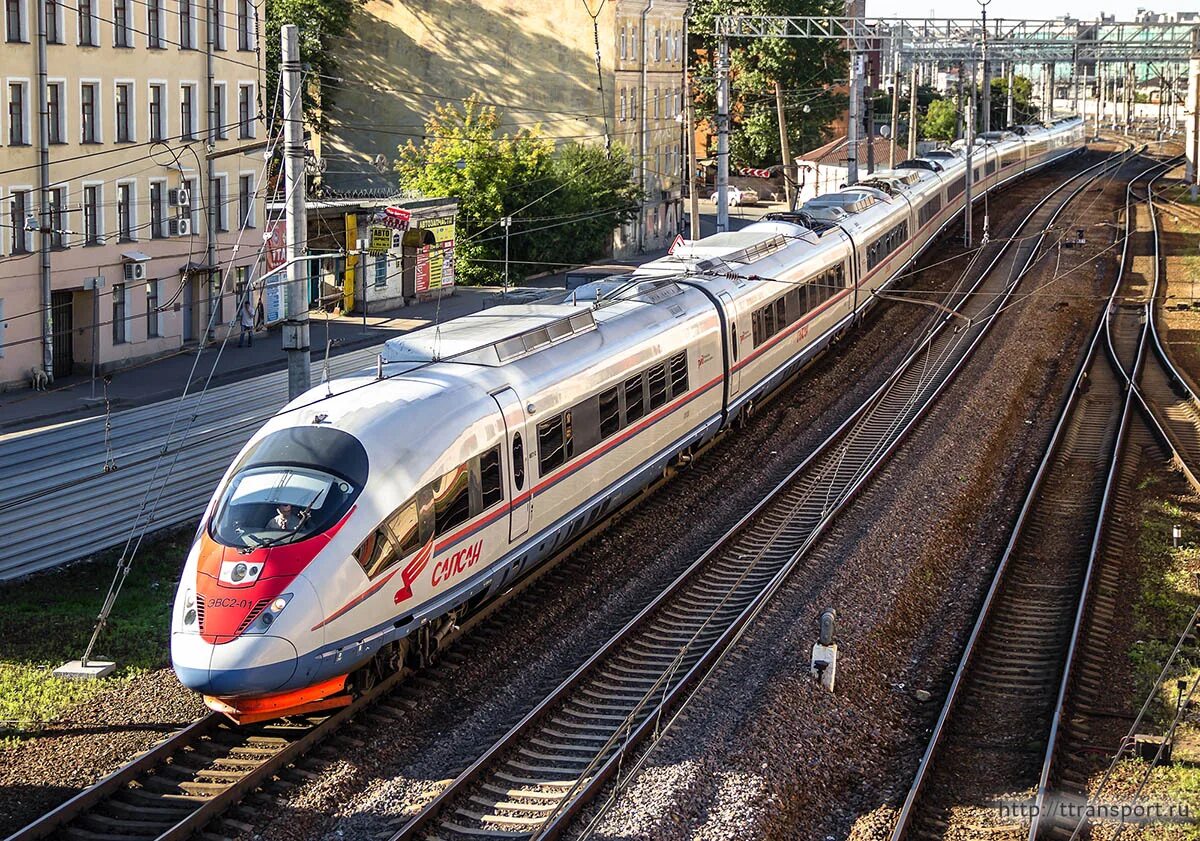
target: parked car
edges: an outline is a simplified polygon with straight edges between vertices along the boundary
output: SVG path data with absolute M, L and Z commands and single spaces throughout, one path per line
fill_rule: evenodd
M 729 206 L 755 205 L 759 200 L 758 194 L 755 190 L 747 188 L 741 188 L 730 185 L 728 188 L 728 202 Z M 715 205 L 718 200 L 718 193 L 715 189 L 709 198 Z

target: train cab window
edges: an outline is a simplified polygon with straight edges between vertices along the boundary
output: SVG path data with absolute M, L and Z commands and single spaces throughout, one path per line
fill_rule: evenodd
M 513 476 L 515 488 L 519 491 L 523 488 L 525 476 L 525 463 L 522 437 L 520 431 L 513 434 L 512 447 Z
M 649 369 L 648 374 L 649 408 L 653 410 L 663 406 L 667 401 L 667 383 L 665 365 L 659 364 Z
M 626 425 L 634 422 L 645 414 L 643 377 L 640 375 L 627 379 L 623 385 L 625 397 Z
M 674 399 L 688 392 L 688 375 L 687 356 L 685 351 L 671 358 L 670 364 L 671 396 Z
M 478 456 L 481 499 L 481 510 L 485 510 L 504 499 L 504 493 L 501 472 L 499 447 L 495 447 Z
M 347 513 L 359 491 L 342 479 L 320 470 L 289 466 L 248 468 L 238 473 L 226 487 L 209 528 L 210 535 L 220 544 L 242 550 L 296 542 L 329 530 Z
M 618 388 L 614 387 L 598 394 L 599 434 L 601 441 L 616 433 L 620 428 L 620 412 Z
M 562 414 L 541 423 L 537 426 L 540 474 L 544 476 L 570 459 L 573 454 L 572 425 L 572 411 L 567 411 Z
M 470 472 L 467 465 L 462 465 L 432 483 L 433 499 L 434 534 L 440 536 L 467 521 L 471 517 L 469 478 Z

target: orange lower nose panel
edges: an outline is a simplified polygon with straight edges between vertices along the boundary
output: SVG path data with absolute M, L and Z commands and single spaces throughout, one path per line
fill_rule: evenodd
M 347 706 L 353 700 L 346 690 L 347 675 L 342 675 L 312 686 L 297 690 L 254 698 L 220 698 L 204 695 L 205 704 L 211 709 L 224 714 L 238 724 L 249 724 L 287 716 Z

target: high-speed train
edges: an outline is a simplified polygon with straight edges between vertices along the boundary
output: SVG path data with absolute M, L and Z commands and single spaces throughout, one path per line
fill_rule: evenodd
M 284 408 L 253 436 L 224 475 L 207 507 L 184 569 L 172 613 L 172 662 L 180 680 L 237 721 L 247 722 L 339 706 L 406 661 L 427 658 L 464 617 L 491 600 L 723 430 L 747 416 L 760 399 L 849 327 L 963 207 L 967 163 L 962 147 L 927 154 L 739 230 L 689 242 L 631 272 L 623 286 L 594 303 L 495 307 L 387 341 L 376 368 L 316 387 Z M 1084 145 L 1082 121 L 1074 118 L 980 136 L 972 156 L 974 196 L 1059 159 Z

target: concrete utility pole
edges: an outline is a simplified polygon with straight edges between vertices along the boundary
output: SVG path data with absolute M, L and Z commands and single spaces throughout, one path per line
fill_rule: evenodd
M 899 58 L 897 53 L 894 58 L 892 94 L 891 99 L 891 108 L 889 156 L 889 168 L 894 168 L 897 162 L 897 156 L 899 105 L 901 76 Z
M 908 146 L 907 153 L 909 158 L 916 158 L 918 132 L 917 134 L 918 103 L 919 71 L 918 64 L 914 62 L 911 70 L 910 89 L 909 116 Z
M 863 55 L 857 51 L 857 42 L 852 44 L 850 63 L 849 98 L 847 137 L 847 185 L 854 185 L 859 181 L 858 166 L 859 147 L 862 124 L 862 97 L 861 92 Z
M 793 177 L 793 169 L 794 163 L 791 157 L 790 148 L 784 104 L 783 90 L 779 81 L 774 82 L 781 148 L 782 166 L 786 200 L 790 210 L 794 205 L 794 199 L 795 193 Z
M 1200 31 L 1194 30 L 1192 49 L 1189 65 L 1189 86 L 1188 102 L 1190 109 L 1190 118 L 1187 123 L 1191 133 L 1187 140 L 1186 147 L 1190 153 L 1186 169 L 1186 180 L 1191 183 L 1190 196 L 1195 202 L 1200 194 Z
M 716 71 L 717 75 L 717 136 L 718 140 L 717 161 L 717 191 L 716 226 L 717 232 L 724 232 L 729 230 L 728 194 L 730 129 L 729 98 L 729 46 L 727 37 L 721 37 L 719 42 Z
M 690 218 L 690 240 L 696 240 L 700 238 L 699 198 L 697 191 L 696 176 L 698 165 L 695 143 L 695 126 L 694 103 L 690 88 L 690 76 L 685 72 L 685 88 L 688 156 L 687 160 L 688 172 L 687 181 L 689 194 Z
M 1106 107 L 1106 76 L 1104 66 L 1101 62 L 1096 61 L 1097 83 L 1097 114 L 1095 126 L 1094 139 L 1098 140 L 1100 136 L 1101 124 L 1105 117 Z
M 1006 127 L 1014 125 L 1015 121 L 1014 102 L 1015 68 L 1015 62 L 1009 61 L 1007 69 L 1006 115 Z
M 983 132 L 991 131 L 991 91 L 989 67 L 987 57 L 987 24 L 986 9 L 991 0 L 976 0 L 981 8 L 981 59 L 982 81 L 982 103 L 981 114 L 982 118 L 980 123 Z
M 37 0 L 36 7 L 37 31 L 37 68 L 38 146 L 39 214 L 40 226 L 39 239 L 42 321 L 42 345 L 43 351 L 42 368 L 49 381 L 53 382 L 53 329 L 51 255 L 53 238 L 52 227 L 53 219 L 50 209 L 49 126 L 47 83 L 47 42 L 45 0 Z M 25 218 L 16 221 L 14 236 L 24 238 Z M 97 329 L 93 323 L 93 333 Z
M 973 224 L 972 213 L 973 159 L 974 131 L 974 120 L 966 120 L 966 160 L 965 187 L 964 224 L 964 247 L 968 249 L 972 247 Z M 974 115 L 975 101 L 975 90 L 974 63 L 971 62 L 971 76 L 969 92 L 970 113 Z
M 285 206 L 285 220 L 289 263 L 287 270 L 286 318 L 283 326 L 282 343 L 288 359 L 289 400 L 294 400 L 310 388 L 311 372 L 306 262 L 302 258 L 306 249 L 307 228 L 305 176 L 305 149 L 303 135 L 298 28 L 289 23 L 281 28 L 284 109 Z

